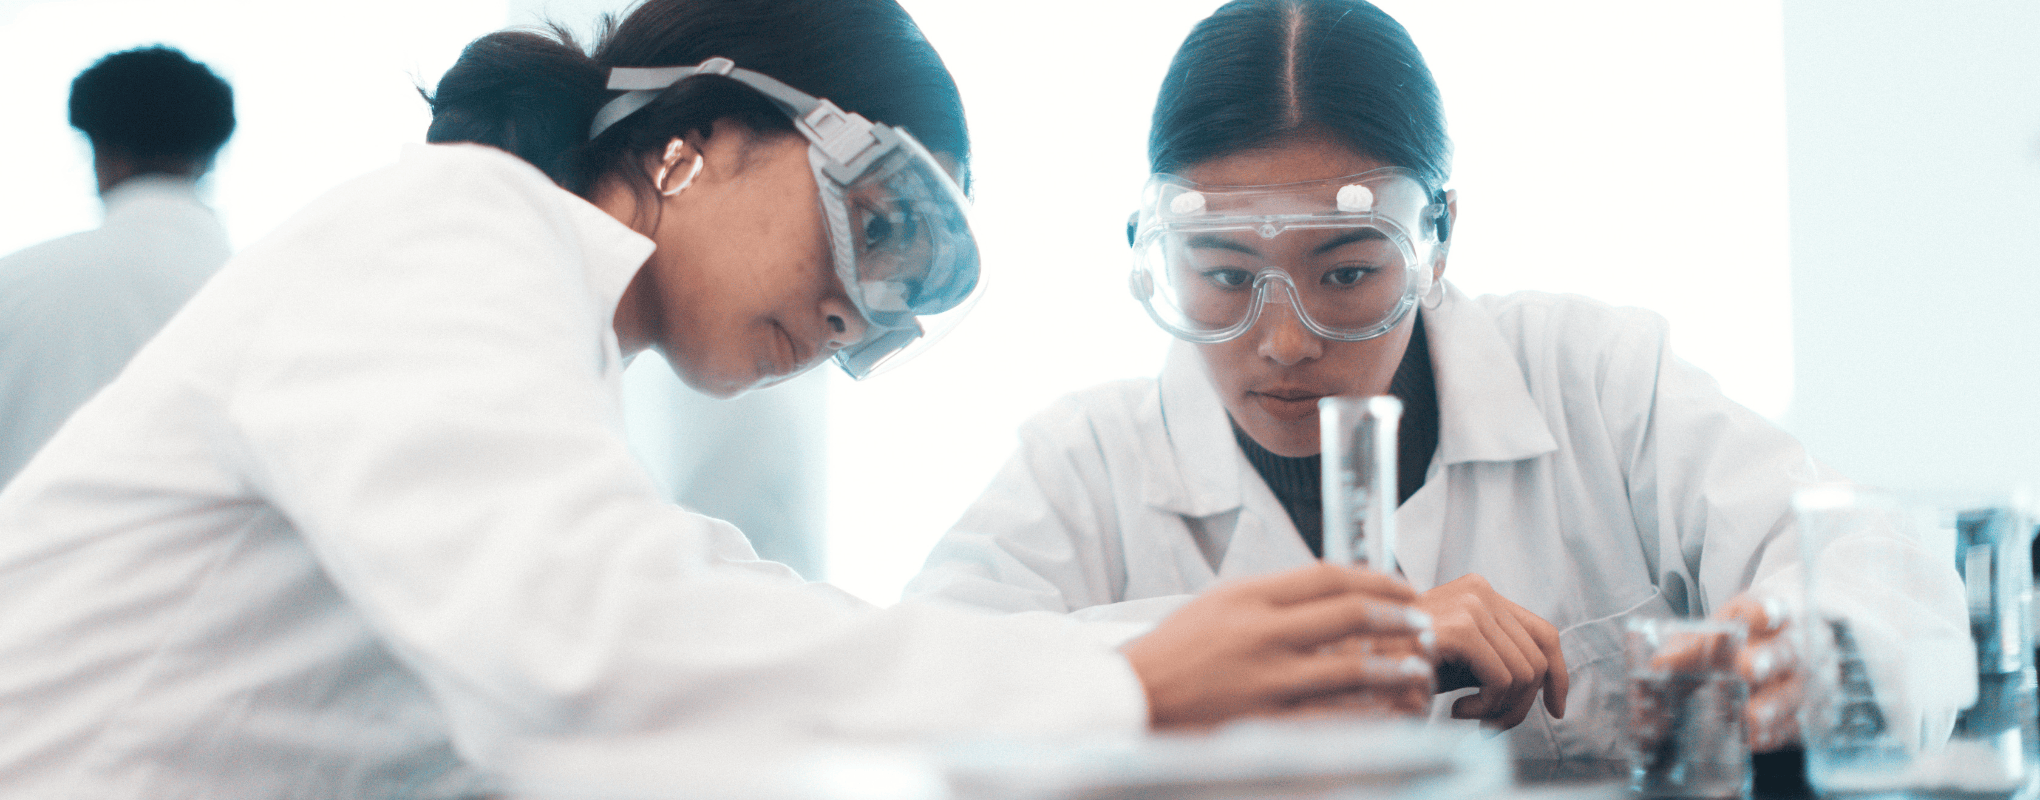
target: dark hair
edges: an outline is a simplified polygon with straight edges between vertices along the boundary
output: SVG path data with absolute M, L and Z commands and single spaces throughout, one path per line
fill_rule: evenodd
M 791 120 L 761 95 L 736 81 L 716 76 L 695 77 L 675 85 L 649 105 L 588 141 L 587 130 L 599 107 L 621 93 L 605 90 L 609 68 L 692 65 L 719 56 L 875 121 L 906 129 L 930 149 L 968 165 L 969 145 L 959 93 L 939 56 L 895 0 L 647 0 L 619 23 L 605 18 L 591 56 L 563 29 L 497 32 L 472 42 L 428 98 L 434 114 L 426 139 L 432 142 L 478 142 L 502 148 L 539 167 L 564 188 L 586 197 L 604 174 L 619 173 L 642 193 L 651 188 L 638 165 L 647 154 L 659 154 L 674 135 L 708 128 L 717 118 L 733 117 L 756 130 L 792 130 Z
M 1418 49 L 1400 23 L 1364 0 L 1234 0 L 1196 25 L 1176 54 L 1165 77 L 1152 120 L 1149 153 L 1152 171 L 1170 172 L 1231 153 L 1276 145 L 1300 136 L 1325 135 L 1372 159 L 1411 170 L 1436 194 L 1450 174 L 1450 148 L 1437 87 Z
M 86 135 L 96 149 L 112 149 L 142 164 L 147 170 L 180 171 L 192 163 L 209 163 L 236 127 L 231 86 L 206 67 L 172 47 L 157 45 L 112 53 L 103 57 L 73 80 L 69 100 L 69 123 Z

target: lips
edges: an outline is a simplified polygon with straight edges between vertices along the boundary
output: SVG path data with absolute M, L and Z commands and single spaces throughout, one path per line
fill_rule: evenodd
M 1272 417 L 1288 420 L 1296 420 L 1316 417 L 1318 410 L 1318 400 L 1326 395 L 1322 393 L 1293 389 L 1275 389 L 1266 391 L 1251 391 L 1247 393 L 1249 399 Z
M 799 353 L 799 349 L 789 332 L 777 323 L 773 323 L 773 347 L 770 363 L 760 363 L 760 372 L 767 376 L 784 376 L 795 372 L 802 362 Z

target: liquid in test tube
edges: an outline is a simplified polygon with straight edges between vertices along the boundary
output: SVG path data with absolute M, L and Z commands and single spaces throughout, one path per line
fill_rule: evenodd
M 1369 397 L 1329 397 L 1319 400 L 1323 485 L 1323 554 L 1327 563 L 1364 566 L 1381 572 L 1394 573 L 1395 513 L 1398 496 L 1397 467 L 1397 432 L 1403 404 L 1395 397 L 1386 395 Z

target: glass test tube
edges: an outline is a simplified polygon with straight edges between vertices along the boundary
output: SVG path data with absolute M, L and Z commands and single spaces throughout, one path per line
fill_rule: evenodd
M 1395 572 L 1395 513 L 1398 497 L 1397 466 L 1397 431 L 1403 404 L 1396 398 L 1387 395 L 1370 397 L 1329 397 L 1319 400 L 1321 447 L 1323 515 L 1323 555 L 1327 563 L 1358 565 L 1389 573 Z

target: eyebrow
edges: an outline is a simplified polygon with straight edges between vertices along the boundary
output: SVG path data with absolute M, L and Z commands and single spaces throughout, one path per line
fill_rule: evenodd
M 1198 234 L 1189 238 L 1186 246 L 1196 249 L 1215 249 L 1226 250 L 1252 256 L 1257 256 L 1261 255 L 1260 251 L 1232 239 L 1213 234 Z
M 1198 249 L 1216 249 L 1230 251 L 1252 256 L 1262 256 L 1260 251 L 1230 238 L 1213 234 L 1199 234 L 1188 238 L 1187 247 Z M 1373 228 L 1362 228 L 1338 235 L 1312 249 L 1311 256 L 1320 256 L 1347 245 L 1363 241 L 1379 241 L 1388 238 L 1380 231 Z
M 1311 254 L 1315 256 L 1322 255 L 1349 244 L 1362 241 L 1379 241 L 1388 238 L 1380 231 L 1373 228 L 1362 228 L 1335 237 L 1313 249 Z

